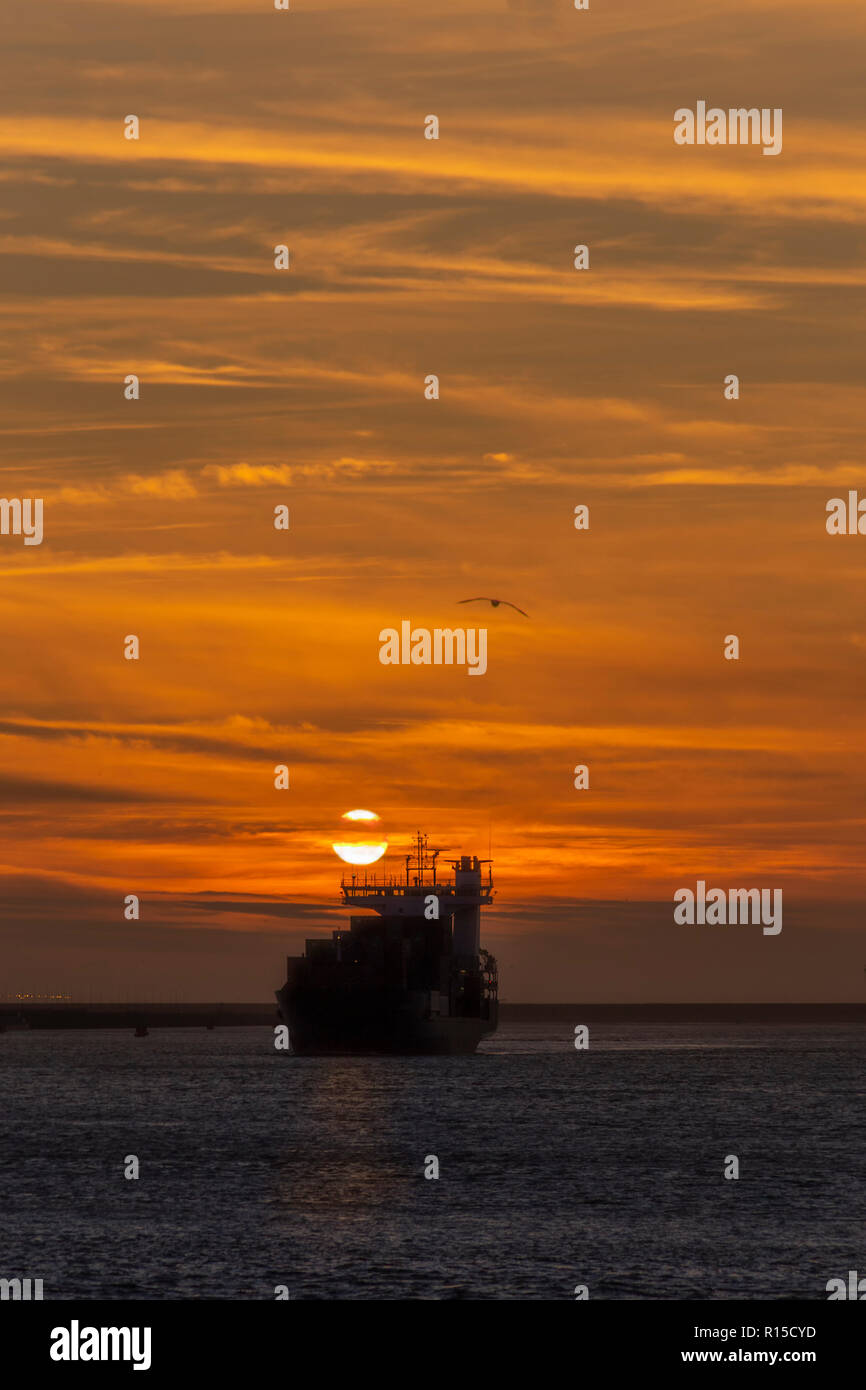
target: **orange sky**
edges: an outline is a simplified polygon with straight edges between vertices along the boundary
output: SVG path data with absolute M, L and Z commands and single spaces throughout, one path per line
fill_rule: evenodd
M 281 958 L 334 909 L 339 867 L 329 847 L 341 811 L 367 805 L 384 815 L 398 854 L 418 825 L 450 851 L 494 852 L 499 893 L 487 927 L 508 999 L 861 999 L 864 982 L 864 538 L 826 535 L 825 502 L 866 484 L 863 462 L 866 131 L 862 79 L 866 13 L 860 3 L 811 2 L 601 4 L 578 14 L 563 0 L 320 4 L 296 0 L 286 15 L 257 0 L 7 5 L 0 93 L 0 426 L 3 496 L 45 498 L 44 544 L 0 535 L 0 760 L 4 949 L 0 989 L 263 999 L 280 983 Z M 783 887 L 786 927 L 777 939 L 671 930 L 672 893 L 702 877 L 717 885 Z M 673 110 L 696 102 L 784 108 L 784 152 L 673 145 Z M 380 666 L 378 632 L 406 618 L 419 626 L 487 626 L 488 671 Z M 471 594 L 503 595 L 530 613 L 457 606 Z M 142 896 L 142 922 L 124 923 L 120 903 L 132 891 Z M 141 661 L 121 659 L 125 634 L 141 637 Z M 571 268 L 575 243 L 590 245 L 590 271 Z M 722 660 L 725 634 L 741 637 L 740 662 Z M 572 789 L 574 764 L 590 765 L 590 791 Z M 273 790 L 273 765 L 290 765 L 290 791 Z M 275 244 L 291 247 L 291 271 L 273 270 Z M 275 504 L 291 507 L 291 531 L 273 530 Z M 573 530 L 575 504 L 590 506 L 590 531 Z M 140 116 L 141 140 L 122 139 L 126 114 Z M 141 400 L 122 399 L 129 372 L 141 376 Z M 741 377 L 741 400 L 722 398 L 729 372 Z M 440 376 L 441 400 L 424 400 L 426 374 Z M 441 121 L 439 142 L 422 139 L 429 112 Z

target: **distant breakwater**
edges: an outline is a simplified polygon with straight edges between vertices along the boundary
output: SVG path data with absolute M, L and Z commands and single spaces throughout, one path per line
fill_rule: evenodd
M 625 1024 L 636 1023 L 816 1024 L 837 1025 L 866 1022 L 866 1003 L 706 1003 L 686 1004 L 652 1003 L 536 1004 L 502 1003 L 500 1013 L 500 1024 L 553 1022 Z M 116 1003 L 34 1002 L 0 1000 L 0 1030 L 41 1029 L 215 1028 L 237 1026 L 274 1026 L 279 1022 L 275 1003 Z

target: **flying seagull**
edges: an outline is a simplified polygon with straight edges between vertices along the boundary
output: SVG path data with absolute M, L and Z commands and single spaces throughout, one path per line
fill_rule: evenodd
M 493 598 L 480 597 L 457 601 L 460 603 L 479 602 L 490 602 L 495 609 L 502 604 L 513 608 L 523 616 L 528 618 L 529 615 L 509 601 Z

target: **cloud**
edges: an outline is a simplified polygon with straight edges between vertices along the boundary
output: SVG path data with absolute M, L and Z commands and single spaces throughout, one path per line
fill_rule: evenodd
M 124 479 L 122 485 L 135 495 L 145 496 L 175 501 L 197 497 L 197 489 L 184 470 L 177 469 L 145 477 L 133 474 Z
M 215 478 L 221 487 L 232 486 L 250 486 L 257 487 L 275 483 L 290 484 L 293 476 L 293 469 L 287 465 L 251 465 L 245 462 L 241 462 L 231 465 L 208 465 L 202 470 L 203 476 Z

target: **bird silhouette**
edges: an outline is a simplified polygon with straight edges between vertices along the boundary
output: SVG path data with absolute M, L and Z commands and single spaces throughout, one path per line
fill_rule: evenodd
M 488 602 L 495 608 L 501 605 L 510 606 L 523 616 L 529 618 L 528 614 L 509 601 L 503 600 L 496 598 L 480 597 L 457 601 L 462 604 L 466 603 L 483 601 Z

